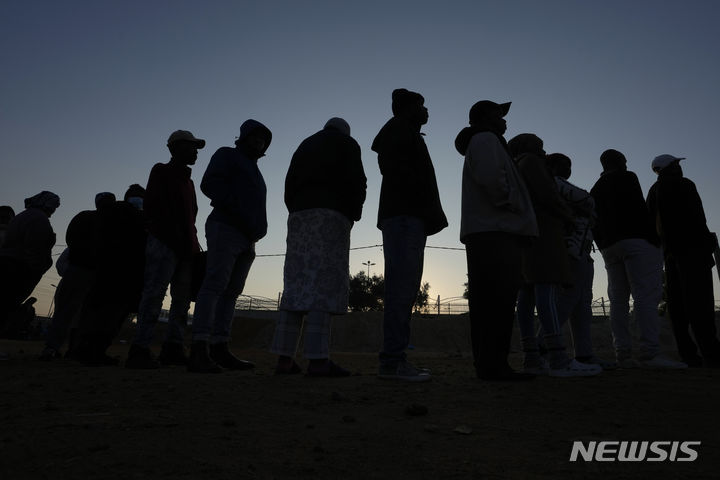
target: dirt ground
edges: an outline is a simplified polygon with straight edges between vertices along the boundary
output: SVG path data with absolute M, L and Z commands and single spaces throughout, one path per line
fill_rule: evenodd
M 719 430 L 720 370 L 696 369 L 677 371 L 619 370 L 594 378 L 562 379 L 544 377 L 522 383 L 490 383 L 475 379 L 467 352 L 418 346 L 409 353 L 413 362 L 433 369 L 433 382 L 419 384 L 391 382 L 376 379 L 376 354 L 361 348 L 333 355 L 335 361 L 356 373 L 349 378 L 327 379 L 273 375 L 274 359 L 264 347 L 267 334 L 255 331 L 262 340 L 233 343 L 236 354 L 258 363 L 254 372 L 227 372 L 215 375 L 188 374 L 181 366 L 151 371 L 135 371 L 117 367 L 86 367 L 70 360 L 38 361 L 41 342 L 0 340 L 0 349 L 12 357 L 0 363 L 0 480 L 44 479 L 372 479 L 593 478 L 717 479 L 720 465 L 720 435 Z M 569 462 L 571 448 L 574 440 L 653 440 L 701 441 L 696 462 Z M 128 344 L 116 343 L 109 352 L 124 359 Z M 610 358 L 606 334 L 597 343 L 598 353 Z M 510 360 L 517 366 L 522 359 L 516 351 Z

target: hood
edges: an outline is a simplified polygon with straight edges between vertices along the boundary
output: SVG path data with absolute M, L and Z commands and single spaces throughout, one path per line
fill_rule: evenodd
M 260 122 L 252 119 L 248 119 L 242 124 L 240 128 L 240 135 L 235 144 L 241 144 L 247 136 L 252 132 L 259 128 L 264 135 L 266 140 L 264 149 L 262 153 L 264 154 L 268 147 L 269 147 L 272 140 L 272 134 L 270 130 L 264 125 Z

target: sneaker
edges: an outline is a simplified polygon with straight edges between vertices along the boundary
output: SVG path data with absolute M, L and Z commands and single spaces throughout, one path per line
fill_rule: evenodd
M 659 354 L 649 359 L 643 359 L 639 362 L 641 367 L 641 368 L 654 369 L 685 369 L 689 367 L 686 363 L 674 361 Z
M 618 359 L 617 365 L 621 369 L 636 369 L 641 368 L 641 364 L 635 359 L 631 357 L 627 357 L 629 358 L 624 358 Z
M 131 345 L 129 350 L 127 359 L 125 363 L 125 368 L 146 370 L 153 369 L 158 369 L 160 366 L 159 362 L 155 359 L 152 353 L 148 347 L 142 347 L 135 345 Z
M 378 378 L 390 380 L 399 380 L 413 382 L 423 382 L 431 380 L 431 375 L 426 371 L 421 370 L 406 361 L 402 361 L 396 365 L 382 365 L 379 367 Z
M 543 357 L 539 357 L 539 361 L 537 363 L 529 365 L 524 365 L 522 372 L 528 374 L 539 376 L 548 376 L 550 368 L 548 361 Z
M 576 357 L 576 360 L 581 363 L 594 364 L 599 365 L 604 370 L 615 370 L 619 368 L 618 363 L 602 359 L 596 356 L 589 357 Z
M 579 377 L 594 376 L 599 374 L 602 372 L 602 368 L 596 364 L 589 364 L 581 363 L 574 359 L 573 359 L 563 368 L 550 368 L 548 375 L 555 377 Z

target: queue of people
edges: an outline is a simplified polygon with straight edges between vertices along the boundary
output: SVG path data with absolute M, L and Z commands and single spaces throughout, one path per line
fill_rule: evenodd
M 720 343 L 716 333 L 711 271 L 717 240 L 708 230 L 701 201 L 694 184 L 683 176 L 679 158 L 667 154 L 656 157 L 651 164 L 658 177 L 646 199 L 622 152 L 610 148 L 599 157 L 604 172 L 589 192 L 570 183 L 572 159 L 561 153 L 546 154 L 542 140 L 531 132 L 504 139 L 510 104 L 481 100 L 470 107 L 469 122 L 454 139 L 457 151 L 464 157 L 460 238 L 466 250 L 473 364 L 478 378 L 489 381 L 527 381 L 541 374 L 558 377 L 593 376 L 615 368 L 679 368 L 720 365 Z M 95 366 L 120 363 L 105 353 L 125 321 L 137 314 L 137 324 L 124 367 L 143 370 L 178 364 L 194 374 L 253 369 L 254 363 L 235 357 L 230 347 L 235 304 L 244 287 L 255 257 L 255 245 L 267 234 L 266 185 L 258 164 L 273 141 L 270 129 L 252 118 L 243 123 L 234 146 L 215 151 L 199 185 L 214 207 L 205 224 L 207 252 L 201 250 L 196 227 L 198 204 L 191 170 L 206 142 L 185 130 L 174 131 L 167 140 L 171 160 L 152 167 L 146 187 L 132 184 L 120 202 L 108 191 L 95 196 L 96 209 L 77 213 L 66 230 L 67 248 L 56 265 L 62 278 L 56 292 L 56 309 L 40 359 L 53 360 L 67 343 L 67 356 Z M 296 357 L 302 331 L 307 376 L 344 377 L 351 373 L 330 359 L 331 316 L 347 313 L 350 239 L 353 224 L 361 219 L 367 184 L 359 147 L 346 120 L 334 116 L 316 133 L 302 141 L 292 157 L 284 184 L 288 231 L 280 312 L 270 350 L 278 356 L 275 374 L 290 375 L 304 372 Z M 382 232 L 385 269 L 383 340 L 378 357 L 378 378 L 414 382 L 430 381 L 431 371 L 408 361 L 412 310 L 421 282 L 427 238 L 447 228 L 433 165 L 421 130 L 430 117 L 422 95 L 405 89 L 392 91 L 392 115 L 372 142 L 382 176 L 377 226 Z M 26 210 L 16 216 L 10 207 L 0 207 L 3 223 L 0 251 L 0 328 L 17 311 L 52 264 L 51 252 L 56 240 L 49 219 L 60 204 L 59 196 L 45 191 L 25 200 Z M 610 324 L 616 359 L 600 359 L 594 353 L 590 328 L 594 267 L 590 252 L 595 242 L 607 268 Z M 663 256 L 667 283 L 667 303 L 681 363 L 660 353 L 658 305 L 663 293 Z M 150 350 L 167 288 L 171 295 L 168 328 L 158 357 Z M 524 367 L 518 372 L 507 362 L 515 319 L 520 327 Z M 635 352 L 630 327 L 630 295 L 641 335 Z M 196 301 L 190 341 L 185 339 L 191 301 Z M 564 324 L 571 326 L 573 349 L 566 347 Z

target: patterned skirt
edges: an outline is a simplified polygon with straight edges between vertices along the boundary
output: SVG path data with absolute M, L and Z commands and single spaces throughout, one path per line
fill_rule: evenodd
M 349 288 L 349 251 L 352 222 L 335 210 L 318 208 L 304 210 L 290 214 L 288 221 L 287 248 L 284 267 L 284 287 L 280 308 L 284 310 L 305 312 L 316 311 L 338 314 L 347 313 Z

